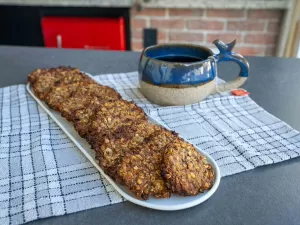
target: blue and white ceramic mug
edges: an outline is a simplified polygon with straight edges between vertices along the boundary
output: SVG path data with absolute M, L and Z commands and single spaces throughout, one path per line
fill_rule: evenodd
M 232 61 L 238 64 L 240 68 L 240 72 L 238 76 L 235 80 L 218 85 L 218 90 L 222 92 L 238 88 L 245 82 L 249 74 L 249 65 L 246 59 L 242 56 L 231 51 L 235 45 L 236 41 L 226 44 L 219 40 L 213 42 L 221 53 L 214 55 L 212 51 L 208 48 L 201 46 L 186 44 L 168 44 L 151 46 L 143 50 L 140 58 L 138 70 L 139 72 L 140 90 L 144 95 L 148 99 L 154 103 L 161 105 L 181 105 L 192 104 L 201 101 L 209 95 L 216 92 L 216 80 L 217 64 L 220 62 Z

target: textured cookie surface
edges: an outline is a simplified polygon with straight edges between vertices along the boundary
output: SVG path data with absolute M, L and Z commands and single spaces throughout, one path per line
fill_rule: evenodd
M 59 80 L 61 75 L 48 73 L 37 77 L 34 83 L 33 84 L 33 89 L 35 94 L 42 100 L 44 100 L 45 99 L 47 95 Z
M 159 198 L 166 198 L 170 197 L 170 191 L 166 185 L 164 180 L 161 175 L 160 165 L 162 157 L 162 153 L 157 152 L 152 154 L 148 149 L 144 148 L 142 152 L 136 153 L 128 153 L 124 156 L 121 164 L 118 170 L 118 175 L 122 181 L 135 195 L 138 198 L 146 200 L 151 196 Z
M 91 129 L 91 124 L 99 107 L 102 103 L 103 99 L 99 99 L 98 97 L 89 97 L 90 99 L 89 103 L 84 106 L 86 107 L 76 110 L 74 110 L 71 116 L 71 120 L 74 124 L 74 127 L 81 137 L 85 137 L 88 134 Z M 100 125 L 98 122 L 97 127 L 97 131 L 100 128 L 104 127 L 107 129 L 107 127 L 104 122 L 101 123 Z M 103 121 L 103 117 L 102 119 L 101 117 L 102 121 Z M 102 124 L 103 126 L 101 127 L 101 124 Z
M 163 147 L 173 141 L 177 136 L 175 133 L 171 132 L 159 127 L 159 129 L 147 138 L 145 138 L 141 144 L 137 146 L 135 150 L 130 152 L 127 152 L 123 158 L 118 170 L 118 177 L 122 183 L 129 187 L 129 188 L 138 198 L 146 200 L 151 196 L 158 198 L 166 198 L 170 197 L 171 191 L 167 186 L 164 179 L 161 175 L 161 165 L 163 157 Z
M 89 96 L 101 98 L 108 100 L 114 100 L 121 99 L 121 96 L 113 89 L 109 87 L 94 83 L 91 84 L 88 84 L 83 86 L 82 85 L 80 89 L 76 90 L 78 91 L 74 94 L 75 98 L 77 96 L 84 96 L 88 97 Z
M 99 113 L 103 116 L 108 118 L 111 117 L 121 117 L 125 119 L 127 118 L 130 119 L 142 119 L 142 118 L 146 120 L 146 116 L 143 110 L 132 102 L 129 102 L 125 100 L 119 100 L 115 101 L 110 101 L 103 103 L 99 109 Z
M 63 84 L 61 85 L 55 86 L 50 90 L 48 94 L 45 98 L 45 102 L 47 103 L 49 107 L 55 110 L 61 111 L 62 105 L 63 103 L 69 99 L 73 92 L 75 92 L 77 88 L 81 85 L 82 85 L 82 82 L 77 82 L 67 85 Z
M 42 74 L 46 73 L 46 72 L 49 70 L 44 68 L 42 69 L 37 69 L 33 71 L 33 72 L 28 75 L 28 82 L 32 85 L 33 85 L 38 77 L 39 76 Z
M 69 99 L 62 103 L 61 110 L 62 116 L 71 121 L 75 111 L 83 109 L 87 107 L 91 104 L 94 104 L 90 101 L 94 101 L 94 103 L 102 103 L 108 101 L 116 101 L 120 99 L 120 95 L 117 93 L 112 89 L 101 85 L 95 84 L 83 84 L 72 95 Z M 82 91 L 83 88 L 86 91 Z M 98 94 L 93 94 L 96 92 Z M 109 91 L 109 95 L 107 94 Z
M 38 77 L 43 76 L 49 76 L 47 75 L 56 73 L 58 77 L 59 76 L 64 75 L 69 72 L 79 72 L 79 69 L 70 67 L 62 66 L 58 66 L 60 67 L 52 68 L 47 68 L 37 69 L 33 71 L 33 72 L 28 75 L 28 80 L 31 85 L 33 85 L 37 79 Z
M 105 139 L 103 144 L 93 143 L 92 147 L 96 150 L 97 157 L 101 166 L 105 171 L 107 173 L 114 178 L 117 179 L 116 173 L 124 155 L 128 152 L 134 151 L 134 149 L 138 149 L 138 146 L 148 137 L 160 128 L 156 125 L 151 124 L 146 121 L 141 121 L 140 123 L 132 124 L 129 126 L 122 126 L 118 128 L 113 132 L 110 133 Z
M 33 73 L 29 75 L 28 79 L 29 81 L 32 85 L 35 93 L 40 99 L 44 100 L 50 91 L 56 86 L 65 84 L 69 84 L 82 81 L 88 83 L 95 83 L 91 78 L 86 75 L 82 73 L 77 69 L 72 68 L 68 67 L 60 67 L 56 68 L 44 69 L 34 71 Z
M 200 192 L 202 192 L 211 188 L 213 181 L 214 173 L 211 165 L 207 163 L 206 158 L 199 153 L 192 145 L 186 142 L 180 138 L 177 138 L 174 142 L 166 146 L 162 166 L 162 174 L 166 181 L 167 185 L 173 192 L 183 196 L 196 195 Z
M 57 83 L 56 85 L 61 84 L 70 84 L 78 82 L 83 82 L 88 83 L 95 84 L 95 81 L 90 78 L 90 77 L 85 74 L 81 72 L 75 71 L 65 71 L 65 72 L 61 77 L 61 78 Z
M 61 115 L 70 121 L 73 121 L 74 115 L 74 111 L 75 113 L 77 109 L 78 110 L 86 108 L 88 104 L 89 105 L 92 100 L 92 97 L 79 96 L 75 97 L 71 97 L 61 104 Z
M 94 117 L 91 123 L 90 131 L 87 137 L 89 143 L 92 144 L 93 141 L 99 134 L 102 135 L 102 126 L 98 125 L 104 123 L 111 132 L 112 133 L 120 127 L 130 126 L 136 124 L 140 123 L 140 121 L 147 121 L 146 115 L 142 109 L 134 104 L 134 103 L 123 100 L 113 101 L 105 102 L 98 107 Z

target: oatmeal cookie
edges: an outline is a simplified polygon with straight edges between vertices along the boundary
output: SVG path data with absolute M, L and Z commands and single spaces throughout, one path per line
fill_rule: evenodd
M 171 132 L 161 127 L 159 130 L 155 132 L 147 138 L 134 150 L 125 154 L 117 172 L 118 174 L 117 176 L 120 181 L 119 182 L 123 183 L 139 198 L 146 200 L 151 196 L 158 198 L 166 198 L 170 197 L 171 191 L 167 186 L 161 174 L 161 165 L 163 157 L 163 147 L 173 141 L 177 136 L 174 132 Z
M 39 76 L 47 76 L 51 73 L 57 73 L 57 75 L 63 75 L 68 72 L 79 72 L 79 69 L 70 67 L 62 66 L 60 66 L 56 68 L 47 68 L 37 69 L 33 71 L 33 72 L 28 75 L 28 82 L 32 85 L 33 85 Z
M 68 100 L 63 103 L 62 102 L 61 110 L 62 116 L 66 118 L 67 120 L 72 121 L 74 120 L 74 113 L 79 109 L 82 114 L 84 110 L 88 107 L 93 106 L 93 109 L 100 104 L 105 102 L 108 101 L 116 101 L 120 99 L 121 98 L 119 94 L 117 93 L 112 89 L 101 85 L 95 84 L 83 84 L 76 90 Z
M 142 120 L 146 121 L 147 119 L 146 115 L 143 110 L 132 102 L 130 102 L 123 100 L 117 100 L 119 101 L 110 102 L 106 102 L 99 107 L 99 116 L 104 117 L 106 121 L 106 123 L 109 129 L 114 129 L 121 124 L 124 125 L 126 124 L 126 121 L 135 120 Z
M 117 101 L 110 101 L 103 104 L 101 106 L 99 109 L 100 110 L 102 115 L 107 116 L 111 115 L 112 116 L 123 115 L 127 115 L 129 116 L 134 115 L 137 113 L 139 113 L 142 117 L 146 118 L 146 116 L 143 110 L 134 103 L 129 101 L 123 100 L 119 100 Z
M 213 183 L 214 173 L 213 169 L 211 165 L 207 163 L 205 156 L 201 155 L 192 145 L 186 142 L 182 138 L 177 138 L 174 142 L 166 146 L 162 166 L 162 175 L 165 179 L 167 185 L 172 191 L 174 193 L 185 196 L 196 195 L 200 192 L 211 189 Z
M 63 84 L 56 86 L 54 86 L 45 98 L 45 101 L 49 107 L 55 110 L 60 111 L 61 111 L 62 107 L 62 104 L 68 100 L 72 94 L 73 93 L 75 92 L 78 87 L 82 85 L 82 82 L 76 82 L 78 83 L 67 84 L 69 85 Z
M 116 129 L 116 130 L 105 137 L 104 143 L 96 143 L 98 142 L 92 143 L 93 150 L 96 150 L 96 154 L 99 161 L 100 165 L 108 175 L 112 176 L 113 178 L 117 179 L 116 172 L 121 161 L 123 156 L 128 152 L 134 149 L 139 149 L 137 148 L 143 141 L 143 140 L 159 129 L 158 125 L 154 125 L 145 121 L 141 121 L 140 123 L 132 124 L 129 126 L 122 126 Z
M 74 114 L 77 110 L 84 109 L 89 105 L 93 98 L 91 97 L 80 96 L 76 97 L 71 97 L 61 104 L 61 115 L 67 119 L 67 120 L 72 121 L 74 120 Z
M 147 146 L 150 150 L 154 152 L 157 151 L 162 151 L 163 147 L 164 147 L 168 144 L 174 140 L 178 137 L 178 134 L 176 132 L 172 131 L 170 131 L 164 128 L 159 126 L 159 130 L 154 133 L 146 139 L 144 141 L 143 145 Z
M 70 68 L 64 67 L 57 67 L 59 68 L 44 69 L 40 70 L 39 75 L 35 75 L 38 73 L 33 73 L 33 76 L 29 75 L 29 79 L 32 83 L 33 89 L 36 95 L 42 100 L 44 100 L 48 94 L 52 89 L 54 87 L 59 85 L 75 83 L 75 82 L 96 83 L 91 78 L 86 75 L 82 73 L 77 69 Z
M 60 79 L 60 75 L 56 74 L 46 73 L 44 75 L 38 76 L 32 86 L 33 86 L 33 90 L 36 95 L 42 100 L 44 100 L 49 92 L 55 85 Z
M 113 89 L 109 87 L 94 83 L 95 84 L 89 84 L 81 86 L 81 88 L 76 91 L 73 96 L 75 97 L 82 96 L 87 96 L 85 97 L 91 96 L 100 98 L 108 100 L 116 100 L 121 99 L 121 97 L 119 93 L 118 93 Z
M 93 97 L 90 102 L 85 106 L 87 107 L 74 111 L 74 112 L 72 116 L 72 121 L 74 125 L 75 129 L 79 134 L 81 137 L 85 137 L 91 129 L 91 123 L 95 115 L 96 110 L 99 106 L 101 103 L 101 99 L 100 101 L 97 97 Z M 107 127 L 103 118 L 99 118 L 97 126 L 98 124 L 97 130 L 99 130 L 99 134 L 100 134 L 107 133 Z
M 171 192 L 165 183 L 164 179 L 161 175 L 161 171 L 160 167 L 162 158 L 162 152 L 157 152 L 153 155 L 150 150 L 145 147 L 142 152 L 136 153 L 127 153 L 123 158 L 118 170 L 118 176 L 122 183 L 123 183 L 134 193 L 137 198 L 147 200 L 151 196 L 158 198 L 167 198 L 171 196 Z
M 37 69 L 32 72 L 28 75 L 28 82 L 32 85 L 34 84 L 37 78 L 43 74 L 44 74 L 49 70 L 44 68 L 42 69 Z
M 120 127 L 129 126 L 133 124 L 140 123 L 140 121 L 147 121 L 146 116 L 143 110 L 139 107 L 134 104 L 134 103 L 122 100 L 113 101 L 105 102 L 99 106 L 91 122 L 90 132 L 87 136 L 87 141 L 93 146 L 93 141 L 99 133 L 102 134 L 102 129 L 99 123 L 104 123 L 111 132 L 113 132 Z

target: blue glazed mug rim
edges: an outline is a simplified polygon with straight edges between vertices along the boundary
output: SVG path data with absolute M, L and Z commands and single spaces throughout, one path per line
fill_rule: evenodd
M 200 45 L 192 44 L 176 43 L 172 43 L 170 44 L 163 44 L 153 45 L 145 48 L 142 53 L 141 56 L 142 57 L 149 60 L 151 59 L 152 60 L 155 62 L 163 62 L 164 64 L 177 65 L 193 65 L 201 63 L 208 61 L 210 56 L 214 56 L 214 54 L 210 48 Z M 199 61 L 191 62 L 184 62 L 186 63 L 178 62 L 170 62 L 157 59 L 153 57 L 150 57 L 147 55 L 146 54 L 149 50 L 154 49 L 163 48 L 165 47 L 181 47 L 186 48 L 195 49 L 199 50 L 203 52 L 204 51 L 208 53 L 208 57 L 205 59 Z

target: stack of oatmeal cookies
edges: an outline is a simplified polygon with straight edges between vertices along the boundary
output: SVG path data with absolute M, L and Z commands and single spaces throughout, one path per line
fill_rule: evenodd
M 91 146 L 96 152 L 96 158 L 104 172 L 120 184 L 125 185 L 134 193 L 137 198 L 146 200 L 151 196 L 158 198 L 168 198 L 173 193 L 185 196 L 195 195 L 211 188 L 213 183 L 214 173 L 211 165 L 207 163 L 206 158 L 202 155 L 190 144 L 181 138 L 174 132 L 157 125 L 148 122 L 147 117 L 143 110 L 132 102 L 125 101 L 114 89 L 99 84 L 76 68 L 66 67 L 59 67 L 47 69 L 38 69 L 28 75 L 28 80 L 36 96 L 45 102 L 52 109 L 59 111 L 64 118 L 73 123 L 75 129 Z

